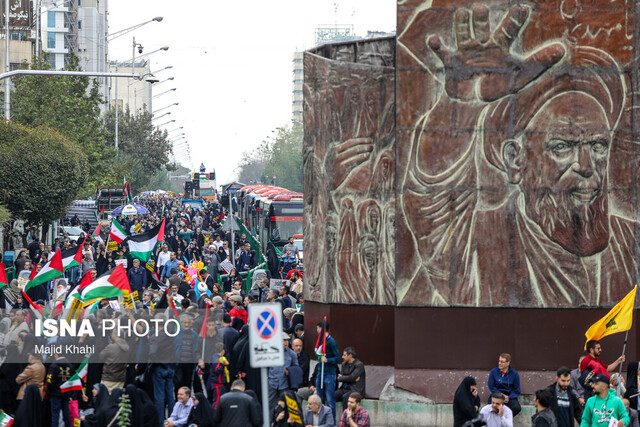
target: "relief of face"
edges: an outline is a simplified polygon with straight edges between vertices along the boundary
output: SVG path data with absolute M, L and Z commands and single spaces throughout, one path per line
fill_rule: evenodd
M 520 187 L 525 196 L 526 212 L 542 229 L 549 238 L 576 255 L 583 256 L 592 255 L 604 249 L 608 243 L 609 233 L 607 187 L 607 174 L 611 132 L 606 116 L 601 105 L 588 95 L 581 93 L 566 93 L 553 99 L 534 117 L 525 130 L 515 165 L 521 169 Z

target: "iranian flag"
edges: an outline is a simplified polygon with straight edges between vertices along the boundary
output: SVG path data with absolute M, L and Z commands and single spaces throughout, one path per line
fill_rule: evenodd
M 38 274 L 31 280 L 27 283 L 24 289 L 25 292 L 34 287 L 47 282 L 60 276 L 64 274 L 64 269 L 62 259 L 62 251 L 58 250 L 53 256 L 51 260 L 46 264 L 42 268 Z
M 152 253 L 158 242 L 164 242 L 165 218 L 159 225 L 144 233 L 137 235 L 128 237 L 127 241 L 130 251 L 131 256 L 138 259 L 142 262 L 147 262 L 151 257 Z
M 73 376 L 69 378 L 69 380 L 61 385 L 60 386 L 60 391 L 64 393 L 76 390 L 78 391 L 82 391 L 82 381 L 85 381 L 88 373 L 88 365 L 89 357 L 86 357 Z
M 2 263 L 0 263 L 0 289 L 4 288 L 4 287 L 8 286 L 8 281 L 4 267 Z
M 124 229 L 118 222 L 115 218 L 112 220 L 112 224 L 110 229 L 109 238 L 112 240 L 117 241 L 115 242 L 120 243 L 128 237 L 127 234 Z
M 3 412 L 1 413 L 0 414 L 0 427 L 9 427 L 13 426 L 14 422 L 14 418 Z
M 99 299 L 119 297 L 124 295 L 125 291 L 131 292 L 130 286 L 126 271 L 122 264 L 119 264 L 112 270 L 100 276 L 94 281 L 83 289 L 81 296 L 81 300 L 86 301 L 93 299 Z

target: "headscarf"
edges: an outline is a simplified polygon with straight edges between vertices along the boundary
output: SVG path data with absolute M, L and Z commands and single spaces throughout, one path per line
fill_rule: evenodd
M 144 411 L 142 406 L 142 402 L 136 391 L 137 391 L 137 386 L 130 384 L 125 387 L 125 394 L 127 394 L 130 402 L 132 411 L 129 420 L 132 426 L 144 426 Z
M 23 398 L 19 405 L 14 417 L 13 427 L 30 427 L 43 425 L 43 405 L 40 391 L 37 385 L 33 384 L 29 384 L 25 389 Z
M 195 393 L 195 397 L 198 402 L 197 406 L 194 405 L 190 413 L 189 418 L 189 423 L 195 424 L 199 427 L 213 427 L 214 411 L 211 405 L 203 393 Z
M 142 427 L 157 427 L 159 423 L 158 414 L 154 404 L 149 397 L 146 392 L 141 389 L 136 389 L 136 394 L 137 402 L 140 402 L 140 407 L 142 412 L 144 416 L 143 424 L 139 425 Z
M 467 376 L 463 380 L 456 391 L 454 397 L 453 405 L 454 421 L 454 427 L 461 427 L 465 422 L 473 419 L 477 416 L 478 412 L 475 407 L 480 405 L 479 397 L 473 395 L 470 389 L 471 386 L 476 385 L 476 380 L 471 376 Z

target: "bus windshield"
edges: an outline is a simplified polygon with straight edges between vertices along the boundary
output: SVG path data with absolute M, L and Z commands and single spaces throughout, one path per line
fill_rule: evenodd
M 275 246 L 283 246 L 287 243 L 288 239 L 294 235 L 303 233 L 303 221 L 280 221 L 272 219 L 271 223 L 270 232 L 270 237 Z

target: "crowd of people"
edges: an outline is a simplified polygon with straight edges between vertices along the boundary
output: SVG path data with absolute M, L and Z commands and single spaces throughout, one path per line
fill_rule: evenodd
M 561 367 L 557 370 L 555 381 L 547 387 L 536 391 L 534 397 L 535 412 L 531 417 L 531 427 L 573 427 L 575 422 L 582 427 L 600 426 L 605 427 L 615 426 L 620 427 L 626 426 L 639 427 L 638 415 L 638 362 L 633 362 L 628 365 L 626 382 L 618 371 L 621 363 L 625 362 L 625 356 L 620 356 L 611 364 L 604 363 L 600 356 L 602 352 L 602 346 L 599 341 L 592 340 L 586 343 L 587 354 L 579 358 L 577 369 Z M 487 384 L 490 394 L 487 404 L 483 405 L 480 399 L 476 379 L 471 376 L 465 377 L 455 392 L 453 405 L 454 427 L 468 427 L 485 425 L 489 427 L 512 427 L 516 416 L 522 411 L 519 399 L 521 395 L 519 374 L 511 365 L 511 354 L 501 353 L 498 359 L 498 365 L 489 372 Z
M 268 271 L 253 287 L 245 279 L 243 273 L 256 267 L 258 258 L 243 233 L 224 232 L 222 228 L 224 218 L 229 216 L 217 202 L 205 203 L 201 210 L 182 206 L 179 197 L 156 195 L 135 200 L 151 212 L 147 215 L 115 218 L 130 236 L 142 234 L 166 220 L 164 241 L 149 262 L 131 256 L 126 240 L 115 247 L 109 241 L 109 223 L 76 240 L 64 234 L 50 246 L 33 238 L 14 260 L 15 278 L 0 291 L 0 410 L 14 418 L 14 426 L 70 426 L 78 422 L 83 426 L 121 425 L 123 418 L 132 426 L 239 426 L 262 425 L 260 370 L 250 367 L 247 306 L 257 302 L 279 302 L 283 309 L 283 346 L 286 364 L 268 369 L 269 418 L 274 426 L 296 425 L 296 416 L 287 399 L 297 402 L 299 418 L 307 425 L 369 426 L 369 416 L 360 403 L 365 393 L 365 372 L 354 348 L 348 347 L 340 354 L 327 322 L 319 325 L 317 332 L 326 336 L 326 343 L 312 374 L 309 369 L 315 364 L 304 349 L 304 320 L 303 273 L 295 269 L 296 250 L 291 241 L 283 253 L 289 258 L 283 275 L 291 280 L 278 288 L 272 287 Z M 146 337 L 112 332 L 106 341 L 94 340 L 96 351 L 90 357 L 81 389 L 68 390 L 65 385 L 82 366 L 63 354 L 43 355 L 36 350 L 41 344 L 90 342 L 86 336 L 45 338 L 35 335 L 34 307 L 52 311 L 60 302 L 65 303 L 88 275 L 94 280 L 120 266 L 126 270 L 132 297 L 130 307 L 117 298 L 102 299 L 92 308 L 86 306 L 83 316 L 98 330 L 103 320 L 177 318 L 181 327 L 175 340 L 168 340 L 169 331 L 162 331 L 161 323 L 156 326 L 158 334 Z M 66 269 L 63 276 L 23 291 L 25 283 L 44 267 L 56 251 L 75 249 L 82 252 L 82 262 Z M 175 353 L 175 363 L 159 363 L 169 348 Z M 344 413 L 336 415 L 336 398 L 343 403 Z M 239 250 L 231 254 L 232 245 Z

